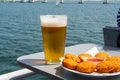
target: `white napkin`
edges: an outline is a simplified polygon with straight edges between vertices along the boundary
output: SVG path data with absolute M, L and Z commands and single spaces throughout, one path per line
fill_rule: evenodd
M 99 52 L 97 47 L 94 47 L 92 48 L 85 53 L 87 53 L 93 56 L 94 57 L 96 53 L 98 53 Z

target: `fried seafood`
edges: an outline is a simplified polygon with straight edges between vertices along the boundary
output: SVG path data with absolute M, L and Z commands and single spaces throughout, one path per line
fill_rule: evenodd
M 88 61 L 84 61 L 84 62 L 79 63 L 77 66 L 76 70 L 80 72 L 91 73 L 95 71 L 96 65 L 93 63 Z
M 77 58 L 73 61 L 77 61 L 75 62 L 80 63 L 82 60 L 80 58 L 76 57 Z
M 79 63 L 80 61 L 81 63 L 81 59 L 74 55 L 75 54 L 68 53 L 66 54 L 65 55 L 66 60 L 67 59 L 71 59 Z
M 66 53 L 65 56 L 66 59 L 73 59 L 77 57 L 73 54 L 71 53 Z
M 110 55 L 106 52 L 99 52 L 94 56 L 97 57 L 108 58 L 109 56 Z
M 120 56 L 112 56 L 110 57 L 109 57 L 105 60 L 110 61 L 120 61 Z
M 114 69 L 110 72 L 116 72 L 120 71 L 120 61 L 112 61 Z
M 104 61 L 99 63 L 98 63 L 96 67 L 97 71 L 97 72 L 104 73 L 111 73 L 120 71 L 120 61 Z
M 62 62 L 62 64 L 63 66 L 68 68 L 71 69 L 76 69 L 76 67 L 78 63 L 75 61 L 71 59 L 64 59 Z
M 91 57 L 93 56 L 87 53 L 82 53 L 77 56 L 82 60 L 80 61 L 84 61 L 84 58 L 87 57 Z
M 97 72 L 102 73 L 109 73 L 113 71 L 114 67 L 112 66 L 114 66 L 113 62 L 109 61 L 105 61 L 98 63 L 96 66 L 96 68 Z
M 69 53 L 65 54 L 65 56 L 62 62 L 62 65 L 67 68 L 81 72 L 88 73 L 96 72 L 101 73 L 110 73 L 119 72 L 120 70 L 120 56 L 111 56 L 106 52 L 99 52 L 94 56 L 93 56 L 87 53 L 82 53 L 77 56 L 73 54 Z
M 79 57 L 91 57 L 93 56 L 87 53 L 82 53 L 77 56 Z

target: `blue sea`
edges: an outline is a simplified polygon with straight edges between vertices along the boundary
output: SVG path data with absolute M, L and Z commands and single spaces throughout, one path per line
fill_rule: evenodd
M 42 2 L 28 3 L 20 3 L 18 2 L 14 3 L 8 2 L 4 3 L 0 2 L 0 74 L 2 74 L 17 70 L 24 68 L 17 64 L 16 59 L 21 56 L 29 54 L 31 54 L 43 51 L 42 39 L 41 34 L 41 30 L 40 15 L 52 14 L 63 15 L 63 14 L 68 16 L 67 36 L 66 41 L 66 46 L 67 46 L 84 43 L 93 43 L 104 46 L 103 33 L 103 28 L 106 26 L 112 26 L 117 27 L 116 18 L 117 13 L 119 8 L 120 8 L 120 3 L 116 3 L 102 4 L 102 2 L 98 2 L 92 3 L 93 2 L 88 3 L 86 2 L 82 4 L 78 4 L 77 0 L 76 2 L 65 2 L 58 7 L 57 5 L 56 7 L 56 2 L 40 3 Z M 50 80 L 50 79 L 44 76 L 40 75 L 35 75 L 25 79 L 23 80 Z

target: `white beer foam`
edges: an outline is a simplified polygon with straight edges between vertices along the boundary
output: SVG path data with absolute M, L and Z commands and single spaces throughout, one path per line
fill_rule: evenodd
M 43 15 L 41 16 L 40 17 L 41 21 L 41 25 L 47 27 L 63 27 L 67 25 L 67 16 L 65 15 Z

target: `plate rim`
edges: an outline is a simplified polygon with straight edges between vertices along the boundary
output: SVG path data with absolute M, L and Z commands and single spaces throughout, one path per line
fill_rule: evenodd
M 66 67 L 64 67 L 61 63 L 61 66 L 64 70 L 77 74 L 84 76 L 91 77 L 107 77 L 120 75 L 120 72 L 108 73 L 100 73 L 96 72 L 90 73 L 85 73 L 74 70 L 70 69 Z

